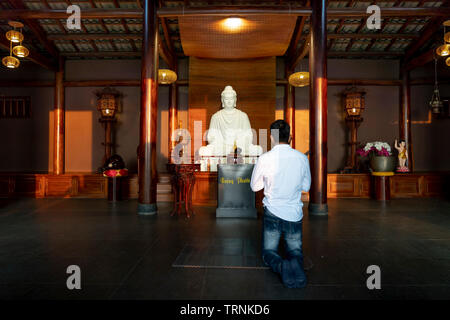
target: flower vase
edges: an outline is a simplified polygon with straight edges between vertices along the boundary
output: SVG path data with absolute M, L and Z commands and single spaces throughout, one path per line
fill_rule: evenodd
M 385 156 L 372 156 L 370 159 L 370 168 L 371 168 L 373 172 L 393 172 L 395 168 L 396 162 L 396 158 L 392 156 L 387 157 Z

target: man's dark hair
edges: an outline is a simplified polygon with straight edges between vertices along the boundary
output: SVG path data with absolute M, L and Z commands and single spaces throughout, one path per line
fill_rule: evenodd
M 288 123 L 286 121 L 282 120 L 276 120 L 271 124 L 270 128 L 272 136 L 276 139 L 276 133 L 278 130 L 278 142 L 281 143 L 289 143 L 290 133 L 290 127 Z

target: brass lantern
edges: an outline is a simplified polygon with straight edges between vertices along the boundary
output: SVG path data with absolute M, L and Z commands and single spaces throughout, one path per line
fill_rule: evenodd
M 298 72 L 291 74 L 288 79 L 289 84 L 295 87 L 303 87 L 309 85 L 309 78 L 310 80 L 309 72 Z
M 14 55 L 15 55 L 21 58 L 27 57 L 29 54 L 29 50 L 25 47 L 20 44 L 21 45 L 14 46 L 12 52 L 13 50 Z
M 450 55 L 450 44 L 443 44 L 436 49 L 436 53 L 440 56 L 446 56 Z
M 96 93 L 98 98 L 97 104 L 97 108 L 100 112 L 103 119 L 113 119 L 115 116 L 118 109 L 118 98 L 120 97 L 120 93 L 114 89 L 108 87 Z
M 351 118 L 360 117 L 365 107 L 365 92 L 361 90 L 356 89 L 356 87 L 352 87 L 349 91 L 344 92 L 344 106 L 346 114 L 346 117 Z
M 12 56 L 7 56 L 2 59 L 2 64 L 8 68 L 16 68 L 20 65 L 20 61 L 16 58 Z
M 9 30 L 6 34 L 6 38 L 10 41 L 14 43 L 20 43 L 22 42 L 24 37 L 21 31 L 22 30 L 16 30 L 16 28 L 20 28 L 19 29 L 23 28 L 23 24 L 19 22 L 15 21 L 9 21 L 8 23 L 12 28 L 13 26 L 13 30 Z
M 450 43 L 450 32 L 446 32 L 448 33 L 445 33 L 444 37 L 444 41 L 447 43 Z
M 159 69 L 158 72 L 158 82 L 161 84 L 170 84 L 174 83 L 177 79 L 177 74 L 173 71 L 169 69 Z
M 20 65 L 20 61 L 16 58 L 12 56 L 12 42 L 10 42 L 10 55 L 3 58 L 2 59 L 2 64 L 8 68 L 16 68 Z

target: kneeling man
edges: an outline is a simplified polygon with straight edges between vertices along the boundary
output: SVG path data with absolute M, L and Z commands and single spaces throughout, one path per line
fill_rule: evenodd
M 270 266 L 274 272 L 280 274 L 284 285 L 290 288 L 300 288 L 306 286 L 306 277 L 303 267 L 302 238 L 302 221 L 303 215 L 302 210 L 301 191 L 310 191 L 311 177 L 308 158 L 300 152 L 290 147 L 290 125 L 283 120 L 277 120 L 271 124 L 271 140 L 274 147 L 268 152 L 260 156 L 252 174 L 251 187 L 254 192 L 264 189 L 263 205 L 264 209 L 263 234 L 263 259 L 266 265 Z M 282 234 L 286 245 L 287 259 L 282 259 L 277 250 Z

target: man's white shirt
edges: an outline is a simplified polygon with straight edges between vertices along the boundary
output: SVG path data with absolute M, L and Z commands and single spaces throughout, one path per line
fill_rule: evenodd
M 301 200 L 301 191 L 308 192 L 311 184 L 311 176 L 308 158 L 302 153 L 292 148 L 287 144 L 278 144 L 269 151 L 260 156 L 253 170 L 250 186 L 254 192 L 264 189 L 263 205 L 273 214 L 284 220 L 295 222 L 302 220 L 303 216 L 302 208 L 303 204 Z

